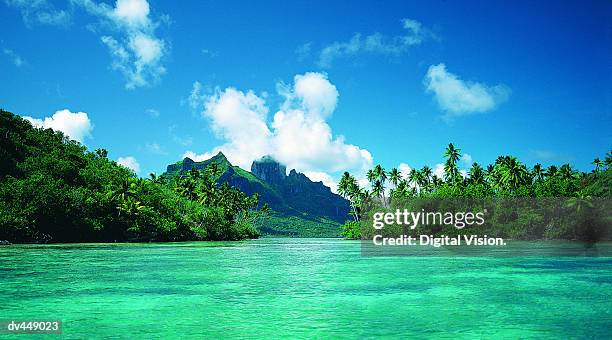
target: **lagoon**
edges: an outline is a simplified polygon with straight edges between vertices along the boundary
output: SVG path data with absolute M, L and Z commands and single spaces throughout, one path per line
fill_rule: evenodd
M 362 257 L 359 242 L 334 239 L 279 239 L 266 238 L 252 241 L 143 244 L 88 244 L 16 245 L 0 247 L 0 319 L 19 318 L 62 319 L 64 338 L 225 338 L 229 337 L 286 338 L 452 337 L 457 338 L 562 338 L 607 337 L 612 324 L 612 257 L 553 256 L 505 257 L 458 257 L 430 256 Z

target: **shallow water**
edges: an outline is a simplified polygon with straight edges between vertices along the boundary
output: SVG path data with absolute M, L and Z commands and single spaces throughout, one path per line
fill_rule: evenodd
M 204 337 L 211 338 L 242 337 L 276 338 L 281 337 L 325 338 L 410 337 L 495 338 L 602 338 L 609 337 L 612 326 L 612 257 L 567 257 L 563 256 L 527 257 L 457 257 L 416 256 L 406 257 L 362 257 L 359 242 L 330 239 L 263 239 L 243 242 L 204 242 L 165 244 L 95 244 L 20 246 L 0 247 L 0 319 L 17 318 L 62 319 L 64 338 L 166 338 Z

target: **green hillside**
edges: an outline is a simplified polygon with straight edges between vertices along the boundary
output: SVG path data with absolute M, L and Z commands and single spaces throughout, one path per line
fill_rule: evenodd
M 287 175 L 284 166 L 268 156 L 254 162 L 250 172 L 230 163 L 223 153 L 219 153 L 206 161 L 196 162 L 188 158 L 167 166 L 167 171 L 160 177 L 167 181 L 171 181 L 175 178 L 185 176 L 192 168 L 203 170 L 215 162 L 219 171 L 216 180 L 220 183 L 227 183 L 249 195 L 258 194 L 261 204 L 267 203 L 272 210 L 270 215 L 262 220 L 262 224 L 259 228 L 262 233 L 268 235 L 292 237 L 338 237 L 340 233 L 340 227 L 348 218 L 349 207 L 348 201 L 336 194 L 319 182 L 313 182 L 304 175 L 293 170 Z

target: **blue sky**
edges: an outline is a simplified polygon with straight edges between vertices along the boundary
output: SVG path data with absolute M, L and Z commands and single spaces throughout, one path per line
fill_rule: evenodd
M 593 157 L 602 156 L 612 148 L 612 4 L 605 1 L 526 1 L 506 2 L 476 1 L 369 2 L 339 1 L 259 2 L 233 1 L 161 1 L 131 0 L 109 1 L 91 0 L 47 1 L 3 0 L 0 4 L 0 78 L 0 107 L 27 117 L 37 124 L 62 129 L 92 149 L 103 147 L 110 151 L 110 157 L 128 164 L 138 163 L 138 174 L 158 173 L 187 153 L 198 159 L 222 149 L 234 163 L 247 167 L 251 160 L 267 152 L 312 177 L 330 183 L 344 169 L 359 173 L 371 165 L 419 167 L 441 163 L 444 146 L 451 141 L 461 148 L 466 160 L 488 164 L 501 154 L 513 154 L 529 165 L 570 163 L 582 170 L 590 170 Z

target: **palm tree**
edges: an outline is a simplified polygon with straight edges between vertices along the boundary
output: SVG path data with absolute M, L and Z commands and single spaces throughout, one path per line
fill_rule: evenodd
M 535 180 L 538 181 L 542 180 L 544 177 L 544 172 L 541 164 L 539 163 L 538 163 L 534 165 L 533 169 L 532 174 Z
M 139 213 L 144 207 L 141 202 L 132 197 L 127 197 L 126 199 L 119 203 L 118 207 L 116 208 L 120 211 L 119 212 L 123 211 L 126 215 L 130 216 L 134 216 L 139 214 Z
M 469 180 L 471 183 L 478 184 L 484 184 L 485 179 L 484 178 L 484 171 L 482 167 L 477 163 L 473 163 L 471 167 L 468 176 L 469 174 Z
M 552 165 L 547 168 L 546 175 L 548 177 L 552 177 L 556 175 L 558 171 L 558 168 L 554 165 Z
M 415 177 L 416 175 L 416 181 L 419 187 L 419 190 L 425 188 L 426 184 L 425 177 L 421 171 L 416 171 Z
M 388 177 L 386 172 L 383 167 L 379 164 L 374 167 L 374 173 L 376 176 L 376 180 L 375 185 L 377 185 L 376 183 L 379 182 L 378 187 L 379 185 L 380 191 L 375 190 L 373 187 L 373 191 L 378 192 L 378 196 L 380 196 L 382 200 L 384 205 L 386 206 L 385 191 L 385 183 Z
M 437 188 L 442 185 L 443 182 L 441 178 L 434 174 L 431 181 L 434 189 Z
M 375 174 L 377 179 L 381 181 L 383 185 L 387 179 L 387 174 L 383 167 L 379 164 L 375 166 L 374 171 Z
M 346 198 L 349 197 L 350 191 L 349 186 L 350 188 L 350 180 L 352 176 L 347 172 L 344 172 L 338 184 L 337 188 L 338 194 Z
M 384 204 L 384 186 L 382 182 L 382 181 L 377 179 L 374 183 L 374 184 L 372 188 L 372 193 L 374 196 L 381 197 Z
M 392 168 L 390 172 L 388 173 L 390 182 L 396 187 L 401 179 L 401 174 L 398 170 L 397 168 Z
M 349 172 L 344 172 L 338 185 L 338 193 L 344 197 L 349 200 L 350 205 L 354 220 L 357 221 L 359 218 L 357 209 L 358 201 L 360 190 L 359 186 L 355 178 L 348 173 Z
M 445 180 L 452 182 L 458 182 L 459 175 L 459 171 L 457 166 L 457 162 L 460 158 L 460 151 L 462 150 L 456 148 L 452 143 L 450 143 L 445 150 L 444 156 L 446 160 L 444 168 L 445 172 Z
M 564 164 L 560 167 L 559 171 L 559 175 L 560 174 L 562 178 L 567 179 L 574 177 L 575 171 L 570 167 L 572 166 L 568 164 Z
M 429 166 L 425 165 L 421 170 L 422 175 L 423 173 L 424 178 L 427 183 L 431 183 L 431 178 L 433 173 L 431 168 Z
M 595 165 L 595 172 L 599 172 L 601 167 L 603 167 L 604 163 L 599 158 L 595 158 L 592 163 L 593 164 Z
M 411 169 L 411 170 L 408 176 L 408 182 L 411 183 L 412 183 L 413 187 L 414 188 L 418 187 L 419 183 L 419 177 L 420 179 L 419 173 L 420 172 L 415 169 Z
M 374 183 L 377 177 L 377 176 L 373 169 L 369 169 L 371 170 L 368 170 L 366 175 L 367 179 L 371 186 L 373 186 Z
M 522 185 L 526 183 L 529 176 L 529 173 L 527 169 L 516 157 L 509 156 L 503 160 L 500 167 L 501 177 L 501 184 L 508 188 L 515 189 Z
M 425 189 L 425 191 L 429 192 L 430 188 L 432 172 L 432 170 L 429 166 L 425 165 L 420 171 L 420 175 L 423 186 L 423 189 Z
M 396 187 L 394 191 L 395 197 L 405 197 L 407 192 L 408 186 L 407 180 L 401 179 Z
M 449 143 L 449 144 L 445 150 L 444 156 L 445 156 L 447 160 L 451 160 L 454 164 L 455 163 L 460 159 L 460 152 L 461 150 L 456 148 L 453 144 L 454 143 Z
M 491 164 L 489 164 L 484 172 L 484 176 L 486 181 L 492 188 L 497 182 L 496 176 L 497 174 L 495 170 L 495 166 Z
M 604 162 L 606 166 L 606 169 L 609 169 L 612 164 L 612 150 L 610 153 L 609 151 L 606 155 Z

